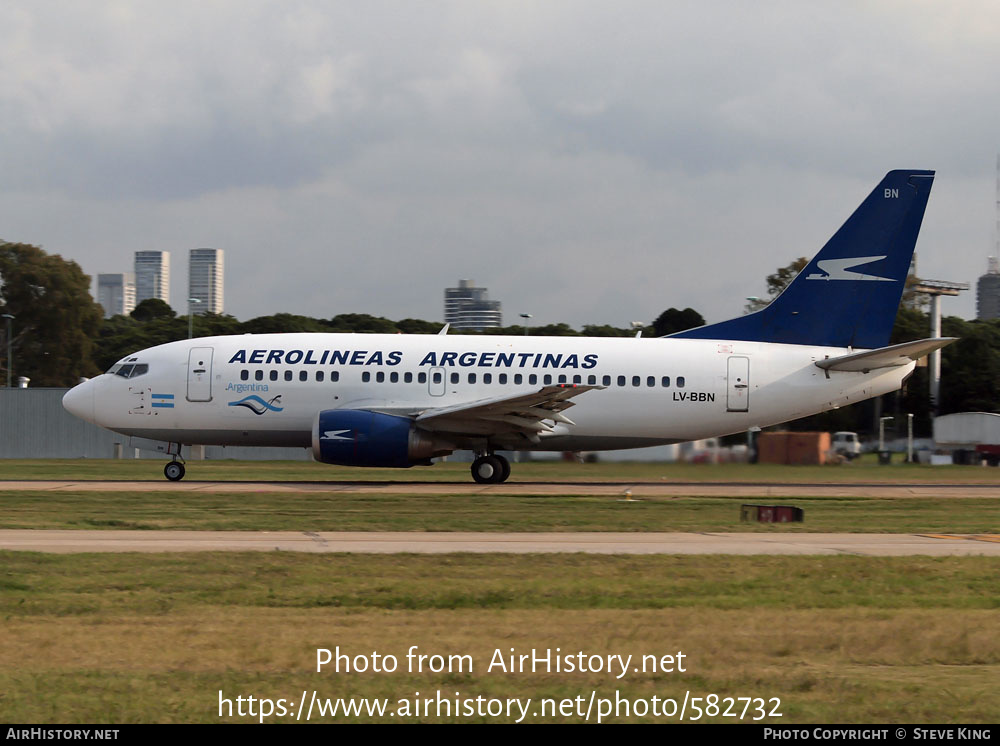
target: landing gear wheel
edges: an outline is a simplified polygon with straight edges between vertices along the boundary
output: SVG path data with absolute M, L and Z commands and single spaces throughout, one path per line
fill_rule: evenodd
M 474 481 L 481 484 L 494 484 L 502 481 L 504 470 L 500 459 L 492 455 L 476 457 L 472 465 L 471 470 Z
M 175 461 L 166 464 L 164 468 L 164 474 L 167 479 L 171 481 L 179 481 L 185 476 L 185 468 L 183 463 Z
M 501 483 L 506 482 L 511 473 L 511 467 L 509 461 L 502 456 L 494 454 L 494 458 L 500 463 L 501 469 L 501 473 L 498 482 Z

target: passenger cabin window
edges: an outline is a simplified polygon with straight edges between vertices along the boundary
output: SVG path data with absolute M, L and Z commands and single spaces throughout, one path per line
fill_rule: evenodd
M 483 383 L 486 384 L 491 384 L 492 382 L 492 374 L 488 373 L 484 373 L 483 376 Z
M 325 375 L 323 371 L 316 371 L 316 381 L 321 383 L 324 379 L 324 375 Z
M 288 370 L 286 370 L 284 374 L 284 380 L 287 381 L 292 381 L 293 375 L 292 371 Z
M 514 375 L 514 384 L 517 385 L 521 385 L 523 381 L 523 375 L 519 373 Z
M 676 383 L 678 388 L 683 388 L 685 385 L 685 379 L 683 376 L 679 376 L 678 378 L 677 376 Z
M 508 380 L 508 375 L 505 373 L 500 373 L 502 374 L 498 374 L 498 383 L 502 385 L 503 385 L 507 384 Z
M 647 386 L 650 387 L 655 387 L 656 384 L 654 376 L 648 376 L 647 379 Z
M 262 370 L 259 370 L 255 371 L 254 377 L 256 381 L 262 381 L 263 379 L 263 372 Z
M 450 380 L 452 384 L 456 384 L 459 383 L 460 377 L 459 373 L 453 371 L 450 375 Z
M 425 372 L 420 372 L 418 375 L 418 383 L 422 384 L 427 382 L 427 376 Z
M 338 382 L 339 380 L 339 371 L 332 371 L 330 375 L 330 381 L 333 382 Z
M 543 378 L 543 384 L 546 385 L 550 385 L 552 382 L 552 376 L 549 374 L 545 374 Z
M 300 371 L 299 378 L 300 382 L 306 382 L 308 379 L 308 372 L 304 370 Z
M 240 379 L 243 381 L 247 381 L 249 378 L 249 371 L 247 370 L 242 370 L 240 374 Z
M 529 374 L 529 385 L 536 385 L 538 380 L 536 374 Z
M 368 383 L 371 379 L 371 373 L 368 371 L 366 371 L 362 373 L 362 382 Z
M 623 375 L 619 375 L 617 378 L 617 385 L 620 386 L 625 386 L 626 384 L 626 377 Z
M 612 382 L 612 379 L 610 375 L 604 375 L 602 378 L 602 385 L 606 386 L 610 386 Z
M 669 387 L 670 385 L 670 377 L 668 376 L 663 376 L 661 380 L 661 385 L 664 387 Z
M 469 373 L 468 376 L 468 383 L 471 384 L 475 384 L 477 380 L 477 374 L 475 373 Z
M 632 386 L 635 387 L 639 386 L 641 381 L 640 376 L 633 376 L 632 379 Z
M 278 371 L 276 370 L 271 370 L 269 373 L 269 377 L 270 381 L 277 381 L 279 376 L 278 375 Z
M 405 372 L 404 375 L 404 382 L 407 383 L 412 383 L 413 379 L 413 375 L 412 372 Z
M 391 372 L 389 377 L 391 383 L 397 383 L 399 380 L 399 376 L 398 372 Z

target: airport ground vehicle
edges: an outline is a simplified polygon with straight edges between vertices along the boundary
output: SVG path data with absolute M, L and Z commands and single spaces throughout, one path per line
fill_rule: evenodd
M 857 433 L 848 431 L 838 431 L 833 434 L 832 439 L 831 447 L 834 452 L 850 460 L 854 459 L 861 455 L 861 445 L 858 439 Z

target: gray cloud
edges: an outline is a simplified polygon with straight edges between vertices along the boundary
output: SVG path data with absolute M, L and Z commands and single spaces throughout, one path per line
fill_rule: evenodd
M 90 273 L 127 269 L 134 249 L 173 250 L 175 300 L 183 295 L 186 249 L 204 245 L 227 248 L 227 307 L 242 318 L 284 310 L 321 316 L 347 311 L 440 318 L 442 287 L 472 276 L 503 302 L 509 318 L 526 309 L 545 321 L 617 323 L 651 319 L 669 305 L 693 306 L 712 320 L 739 313 L 745 295 L 762 293 L 764 276 L 795 257 L 815 251 L 890 167 L 927 167 L 939 170 L 919 247 L 921 274 L 974 282 L 993 247 L 993 169 L 1000 102 L 992 72 L 997 68 L 1000 12 L 988 3 L 839 4 L 790 2 L 756 6 L 740 3 L 280 3 L 6 3 L 0 10 L 0 233 L 73 257 Z M 970 295 L 947 303 L 946 312 L 973 315 Z

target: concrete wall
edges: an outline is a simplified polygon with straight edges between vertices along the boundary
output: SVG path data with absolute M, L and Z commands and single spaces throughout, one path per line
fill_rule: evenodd
M 135 449 L 129 446 L 129 438 L 86 422 L 66 412 L 61 403 L 66 388 L 0 388 L 0 458 L 18 459 L 35 458 L 115 458 L 117 444 L 121 444 L 122 457 L 135 458 Z M 266 448 L 205 446 L 204 457 L 210 460 L 229 459 L 252 460 L 311 460 L 310 450 L 300 448 Z M 164 455 L 148 451 L 139 451 L 140 457 L 167 460 Z M 185 447 L 184 458 L 198 457 Z

